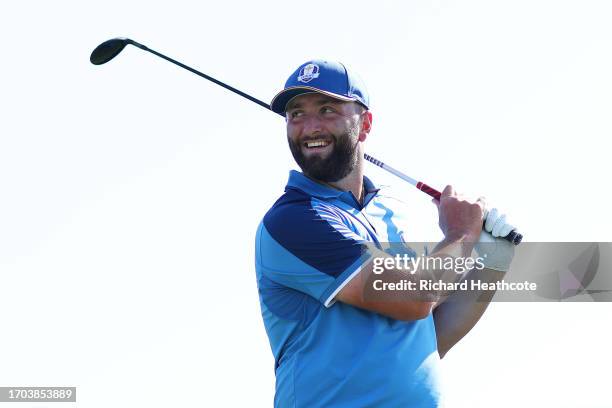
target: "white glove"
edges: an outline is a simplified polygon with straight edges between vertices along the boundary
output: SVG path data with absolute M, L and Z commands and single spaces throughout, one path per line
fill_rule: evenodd
M 506 214 L 500 214 L 496 208 L 494 208 L 489 211 L 485 209 L 485 227 L 484 227 L 487 232 L 490 232 L 493 237 L 504 237 L 508 235 L 515 227 L 506 222 Z
M 486 268 L 500 271 L 507 272 L 515 252 L 514 244 L 500 237 L 504 237 L 514 229 L 514 226 L 506 222 L 506 218 L 505 214 L 500 214 L 496 207 L 489 211 L 485 211 L 485 217 L 484 228 L 480 235 L 478 243 L 475 246 L 476 253 L 483 259 L 483 263 Z

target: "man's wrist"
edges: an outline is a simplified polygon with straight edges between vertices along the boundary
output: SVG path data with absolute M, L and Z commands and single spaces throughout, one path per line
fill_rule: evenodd
M 479 239 L 466 234 L 452 236 L 450 235 L 445 237 L 436 247 L 434 251 L 437 252 L 443 252 L 447 253 L 452 256 L 457 257 L 465 257 L 470 256 L 476 243 Z

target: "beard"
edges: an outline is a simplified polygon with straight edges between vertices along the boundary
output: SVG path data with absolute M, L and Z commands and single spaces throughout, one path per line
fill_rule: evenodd
M 344 178 L 351 173 L 358 163 L 358 141 L 352 142 L 351 136 L 348 132 L 339 136 L 333 135 L 323 135 L 317 138 L 325 137 L 333 139 L 333 150 L 326 159 L 318 155 L 306 157 L 303 152 L 303 140 L 297 143 L 288 137 L 288 141 L 290 149 L 295 160 L 305 175 L 320 181 L 329 182 L 335 182 Z

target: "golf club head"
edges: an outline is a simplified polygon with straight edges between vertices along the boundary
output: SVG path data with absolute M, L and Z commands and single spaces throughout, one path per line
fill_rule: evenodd
M 90 58 L 90 62 L 95 65 L 100 65 L 105 63 L 111 60 L 116 56 L 123 50 L 126 45 L 133 43 L 133 41 L 127 38 L 115 38 L 110 40 L 109 40 L 102 43 L 95 48 L 91 54 Z

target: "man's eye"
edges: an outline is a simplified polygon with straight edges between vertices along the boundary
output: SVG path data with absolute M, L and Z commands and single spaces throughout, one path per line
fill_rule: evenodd
M 333 108 L 329 107 L 323 107 L 321 110 L 322 113 L 332 113 L 336 111 Z
M 293 118 L 297 118 L 301 116 L 302 116 L 303 112 L 299 111 L 292 111 L 291 113 L 290 111 L 290 116 L 293 120 Z

